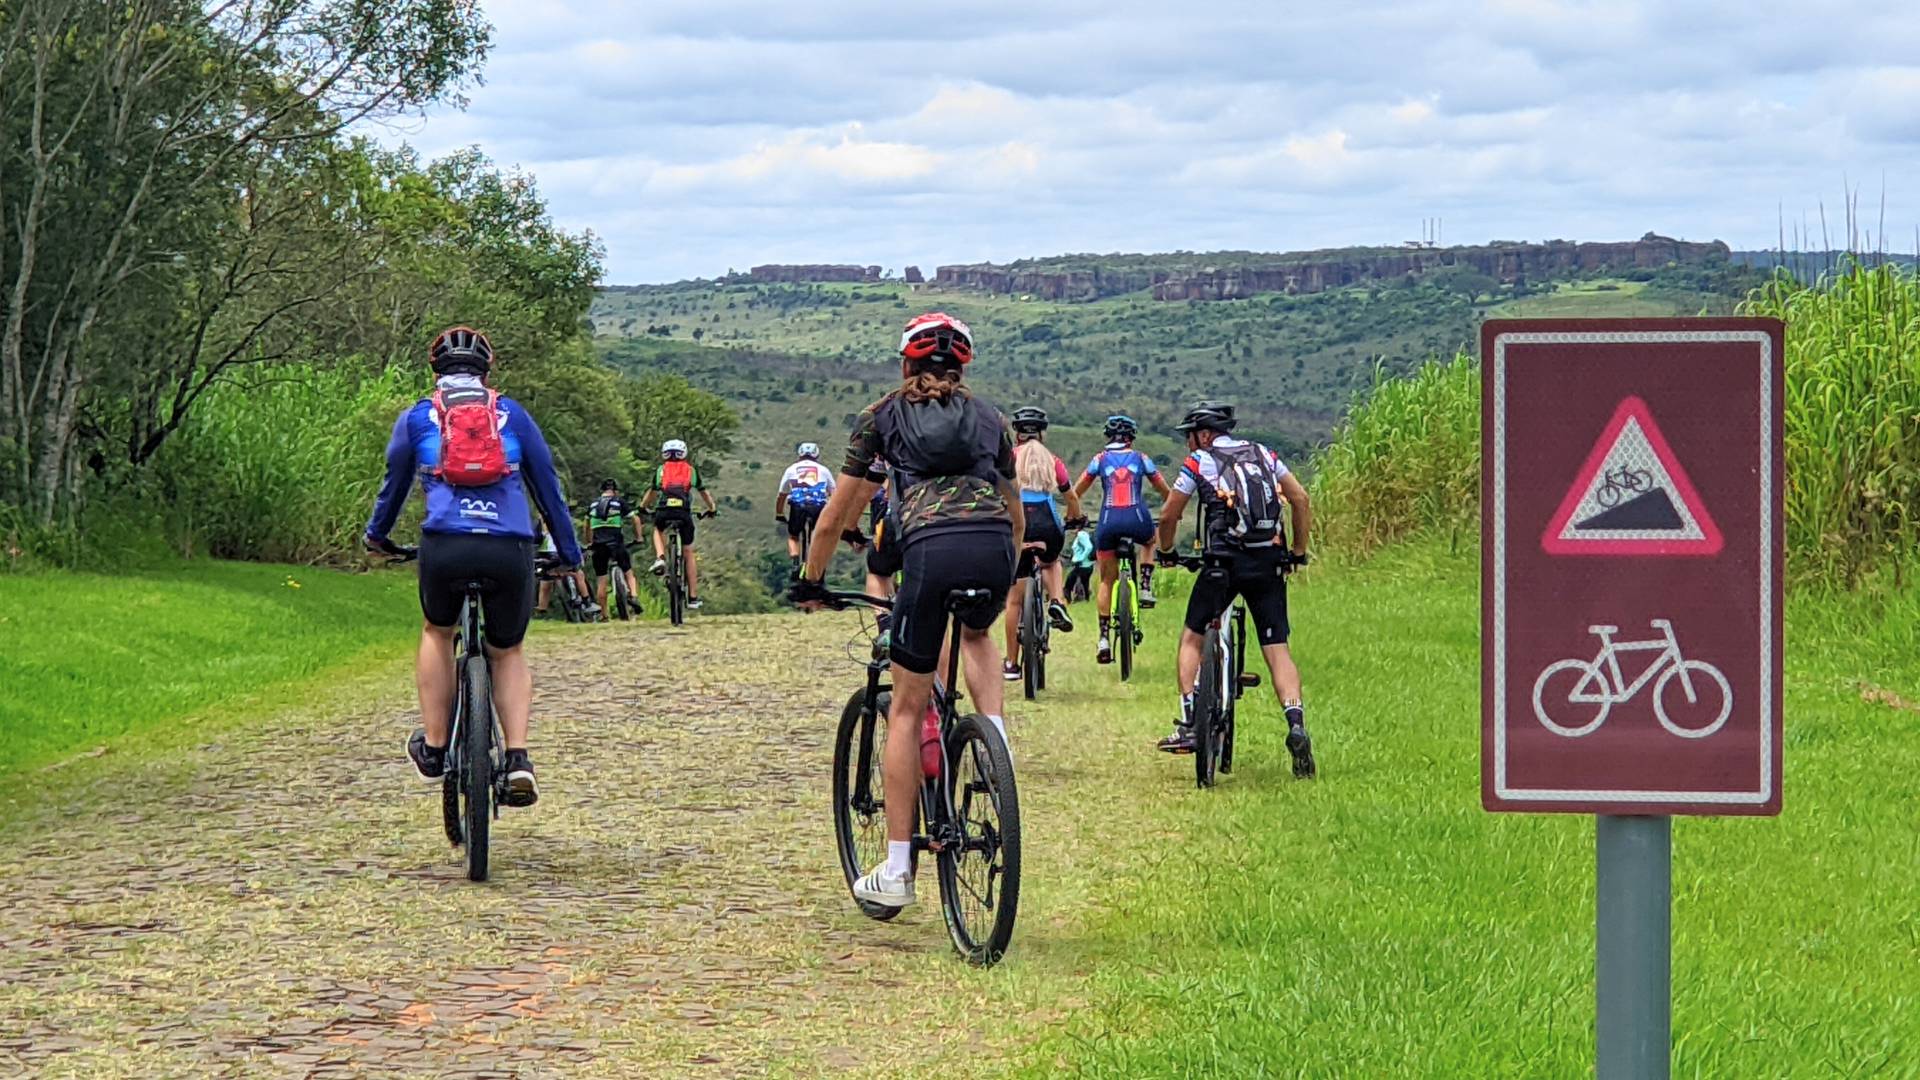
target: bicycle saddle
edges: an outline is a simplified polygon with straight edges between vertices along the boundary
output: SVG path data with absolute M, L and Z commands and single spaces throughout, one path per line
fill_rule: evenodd
M 962 614 L 978 610 L 987 606 L 993 606 L 993 595 L 989 590 L 974 588 L 954 590 L 947 595 L 946 606 L 949 611 Z

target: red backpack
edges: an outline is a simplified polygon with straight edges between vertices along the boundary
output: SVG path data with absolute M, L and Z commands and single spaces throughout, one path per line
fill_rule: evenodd
M 511 471 L 496 415 L 498 396 L 491 388 L 475 387 L 436 391 L 431 399 L 435 418 L 441 433 L 440 465 L 435 473 L 446 483 L 456 486 L 482 486 L 498 482 L 510 475 Z

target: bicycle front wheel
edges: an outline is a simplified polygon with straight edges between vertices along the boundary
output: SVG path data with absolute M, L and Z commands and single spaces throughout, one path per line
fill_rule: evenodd
M 614 608 L 618 619 L 622 621 L 630 621 L 633 600 L 626 583 L 624 571 L 617 565 L 612 568 L 613 578 Z
M 1038 594 L 1034 582 L 1029 581 L 1027 598 L 1022 606 L 1022 616 L 1018 634 L 1021 645 L 1022 674 L 1024 695 L 1027 700 L 1034 700 L 1041 685 L 1040 666 L 1042 662 L 1042 652 L 1040 646 L 1040 620 L 1036 618 L 1035 598 Z
M 872 725 L 865 722 L 866 688 L 855 692 L 844 707 L 834 746 L 832 777 L 836 842 L 844 877 L 849 890 L 859 877 L 887 857 L 884 803 L 883 761 L 890 693 L 883 691 L 875 695 Z M 855 903 L 865 915 L 881 921 L 892 919 L 902 909 L 855 899 Z M 861 784 L 861 750 L 863 741 L 867 749 L 865 784 Z
M 464 805 L 465 862 L 468 879 L 478 882 L 487 880 L 489 871 L 489 836 L 493 797 L 492 745 L 493 719 L 489 674 L 484 660 L 478 656 L 468 656 L 463 660 L 461 683 L 461 768 Z
M 943 912 L 954 946 L 968 962 L 981 967 L 997 963 L 1004 955 L 1012 937 L 1019 898 L 1021 860 L 1019 807 L 1010 753 L 996 726 L 982 715 L 972 713 L 955 723 L 948 737 L 949 772 L 947 779 L 960 840 L 939 851 L 938 863 Z
M 686 612 L 683 580 L 684 570 L 684 557 L 680 541 L 674 537 L 668 544 L 668 564 L 665 584 L 668 595 L 670 623 L 678 627 L 683 624 Z
M 1135 589 L 1130 576 L 1123 576 L 1116 586 L 1114 604 L 1114 644 L 1117 650 L 1122 682 L 1130 679 L 1133 665 L 1135 625 Z

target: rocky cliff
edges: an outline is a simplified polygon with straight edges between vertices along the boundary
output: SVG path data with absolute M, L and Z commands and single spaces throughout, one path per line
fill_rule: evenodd
M 801 265 L 767 264 L 751 268 L 748 275 L 751 280 L 763 282 L 810 283 L 850 282 L 855 283 L 880 281 L 882 273 L 882 266 L 834 265 Z
M 1637 241 L 1590 243 L 1555 241 L 1543 243 L 1500 243 L 1474 247 L 1379 249 L 1334 253 L 1277 254 L 1268 258 L 1257 257 L 1237 265 L 1191 269 L 1058 269 L 1010 267 L 991 264 L 940 266 L 933 281 L 939 287 L 1027 295 L 1050 300 L 1086 300 L 1149 289 L 1156 300 L 1228 300 L 1264 293 L 1312 293 L 1346 286 L 1394 281 L 1448 267 L 1462 266 L 1506 283 L 1527 280 L 1561 278 L 1588 272 L 1611 272 L 1726 259 L 1730 253 L 1724 242 L 1688 243 L 1649 233 Z

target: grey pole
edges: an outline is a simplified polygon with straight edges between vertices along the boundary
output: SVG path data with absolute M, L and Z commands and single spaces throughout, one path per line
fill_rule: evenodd
M 1671 945 L 1671 819 L 1666 816 L 1601 816 L 1597 817 L 1596 1077 L 1600 1080 L 1665 1080 L 1670 1076 L 1671 1008 L 1670 967 Z

